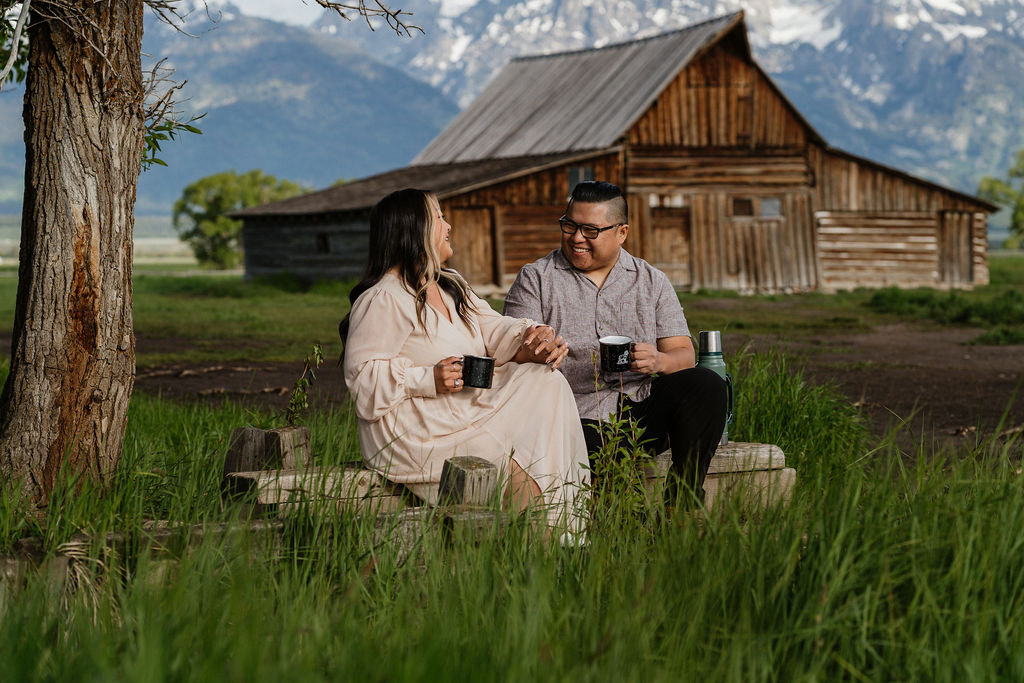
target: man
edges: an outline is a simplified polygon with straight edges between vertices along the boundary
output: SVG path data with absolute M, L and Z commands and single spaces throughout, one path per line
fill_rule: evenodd
M 591 456 L 602 446 L 600 422 L 624 409 L 643 427 L 652 453 L 671 447 L 674 472 L 690 493 L 702 500 L 704 478 L 724 428 L 727 396 L 724 381 L 710 369 L 694 367 L 695 352 L 681 305 L 666 275 L 622 248 L 629 231 L 627 203 L 620 189 L 611 183 L 590 181 L 577 184 L 560 221 L 562 247 L 522 269 L 506 297 L 504 314 L 541 321 L 554 327 L 569 344 L 569 355 L 560 366 L 574 392 Z M 610 335 L 625 335 L 635 340 L 629 371 L 621 374 L 600 372 L 598 338 Z

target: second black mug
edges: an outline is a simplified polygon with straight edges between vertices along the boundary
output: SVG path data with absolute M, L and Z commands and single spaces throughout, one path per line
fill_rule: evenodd
M 494 358 L 467 355 L 463 357 L 463 366 L 462 375 L 464 385 L 468 387 L 483 388 L 490 388 L 492 382 L 494 366 Z

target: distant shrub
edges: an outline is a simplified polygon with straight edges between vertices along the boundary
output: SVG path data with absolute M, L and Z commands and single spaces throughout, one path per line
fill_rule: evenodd
M 1016 290 L 1008 290 L 988 299 L 972 299 L 959 292 L 938 292 L 930 290 L 903 290 L 893 287 L 876 291 L 866 304 L 877 311 L 908 317 L 914 317 L 932 320 L 941 324 L 954 325 L 986 324 L 991 325 L 1015 325 L 1024 323 L 1024 294 Z
M 1024 329 L 999 325 L 989 330 L 968 342 L 969 344 L 986 345 L 1011 345 L 1024 344 Z

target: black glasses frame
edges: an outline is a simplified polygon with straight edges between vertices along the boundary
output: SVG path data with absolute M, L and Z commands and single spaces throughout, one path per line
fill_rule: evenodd
M 579 230 L 585 238 L 590 239 L 597 238 L 601 233 L 624 225 L 624 223 L 619 223 L 600 228 L 589 224 L 578 224 L 563 215 L 558 221 L 562 233 L 566 235 L 573 235 Z

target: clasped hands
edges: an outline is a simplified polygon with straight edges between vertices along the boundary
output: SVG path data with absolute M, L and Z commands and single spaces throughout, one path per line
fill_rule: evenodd
M 532 325 L 527 327 L 524 333 L 522 348 L 518 351 L 513 361 L 521 363 L 529 362 L 544 363 L 550 366 L 552 370 L 556 370 L 569 353 L 568 343 L 560 336 L 556 334 L 553 328 L 547 325 Z
M 519 363 L 531 362 L 548 364 L 555 371 L 568 354 L 569 350 L 567 342 L 548 325 L 531 325 L 525 330 L 522 346 L 512 360 Z M 436 393 L 439 394 L 459 392 L 465 388 L 462 378 L 463 360 L 458 356 L 450 356 L 441 360 L 433 367 L 433 371 Z

